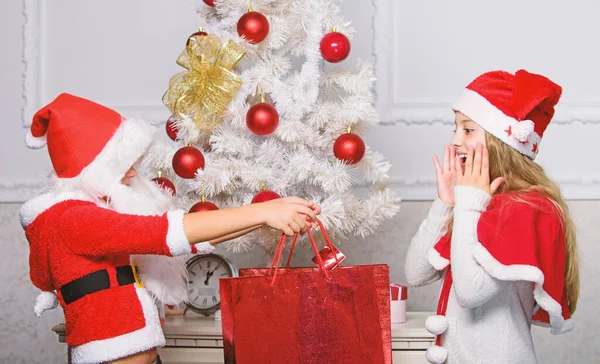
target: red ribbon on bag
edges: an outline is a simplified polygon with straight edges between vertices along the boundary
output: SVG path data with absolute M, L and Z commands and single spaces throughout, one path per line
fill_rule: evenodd
M 391 299 L 392 301 L 403 300 L 407 300 L 407 287 L 405 286 L 394 284 L 390 284 L 390 291 Z
M 278 244 L 270 267 L 268 273 L 269 277 L 272 274 L 271 286 L 273 286 L 277 275 L 280 269 L 280 263 L 285 245 L 286 235 L 283 233 Z M 312 247 L 315 254 L 316 264 L 324 274 L 325 278 L 329 279 L 328 268 L 326 268 L 319 252 L 315 241 L 310 229 L 307 229 L 307 233 Z M 317 219 L 316 221 L 318 224 L 327 244 L 331 251 L 339 251 L 331 242 L 321 221 Z M 294 233 L 293 239 L 288 259 L 284 270 L 289 269 L 293 252 L 298 238 L 298 233 Z M 341 261 L 336 255 L 334 259 L 338 266 Z
M 328 245 L 323 248 L 323 249 L 319 251 L 319 256 L 323 262 L 324 266 L 327 270 L 332 270 L 338 267 L 340 264 L 346 257 L 339 249 L 331 244 L 331 247 Z M 316 256 L 311 259 L 316 265 L 317 261 Z

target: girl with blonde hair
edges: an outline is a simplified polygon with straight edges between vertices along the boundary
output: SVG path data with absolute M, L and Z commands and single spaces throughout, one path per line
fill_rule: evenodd
M 437 313 L 426 320 L 426 328 L 436 336 L 436 344 L 427 350 L 427 359 L 433 363 L 465 364 L 478 363 L 537 363 L 530 329 L 532 323 L 548 327 L 554 335 L 573 329 L 571 317 L 575 310 L 579 293 L 579 281 L 575 227 L 558 187 L 534 161 L 538 152 L 543 134 L 551 120 L 562 92 L 561 87 L 543 76 L 520 70 L 513 74 L 503 71 L 493 71 L 481 75 L 468 85 L 454 105 L 456 129 L 450 146 L 446 146 L 442 163 L 434 156 L 438 196 L 410 245 L 406 259 L 405 274 L 410 285 L 424 285 L 444 277 Z

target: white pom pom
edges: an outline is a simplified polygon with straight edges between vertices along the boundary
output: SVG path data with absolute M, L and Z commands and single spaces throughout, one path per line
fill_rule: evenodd
M 39 318 L 43 312 L 57 307 L 59 302 L 55 293 L 50 291 L 42 291 L 36 298 L 34 308 L 34 312 Z
M 512 132 L 511 136 L 522 142 L 527 141 L 529 136 L 533 133 L 534 129 L 534 125 L 533 121 L 529 120 L 522 120 L 512 127 L 511 133 Z
M 45 135 L 41 137 L 36 137 L 30 132 L 32 131 L 28 131 L 25 138 L 26 144 L 29 148 L 34 149 L 39 149 L 47 145 L 47 140 L 46 135 Z
M 431 363 L 437 364 L 441 364 L 445 362 L 447 358 L 447 351 L 445 348 L 438 346 L 431 346 L 427 349 L 426 354 L 426 359 Z
M 425 325 L 426 329 L 433 335 L 439 335 L 443 333 L 447 330 L 448 326 L 448 321 L 446 317 L 441 315 L 435 315 L 429 316 L 426 320 Z

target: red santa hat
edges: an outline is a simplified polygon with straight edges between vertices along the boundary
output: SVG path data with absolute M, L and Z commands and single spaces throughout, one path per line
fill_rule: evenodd
M 114 184 L 120 180 L 131 166 L 143 155 L 154 137 L 154 127 L 138 119 L 130 118 L 126 119 L 113 110 L 89 100 L 64 93 L 42 108 L 34 115 L 30 130 L 26 137 L 28 147 L 37 149 L 47 145 L 51 161 L 58 180 L 65 185 L 83 188 L 90 193 L 106 194 Z
M 554 107 L 558 102 L 562 92 L 562 88 L 544 76 L 520 70 L 513 74 L 503 71 L 493 71 L 482 74 L 469 84 L 454 104 L 453 109 L 462 113 L 474 121 L 487 131 L 505 143 L 533 160 L 537 155 L 543 134 L 555 113 Z

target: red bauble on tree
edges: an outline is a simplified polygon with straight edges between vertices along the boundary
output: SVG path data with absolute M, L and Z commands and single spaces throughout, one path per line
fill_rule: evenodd
M 177 175 L 183 178 L 191 179 L 194 178 L 195 174 L 198 169 L 203 169 L 205 163 L 204 158 L 201 152 L 197 149 L 191 146 L 187 146 L 178 150 L 173 157 L 172 164 L 174 170 Z
M 159 171 L 157 177 L 151 180 L 158 184 L 161 188 L 165 189 L 170 190 L 170 191 L 174 197 L 176 193 L 176 190 L 174 184 L 167 178 L 162 176 L 161 172 Z
M 269 23 L 266 17 L 262 14 L 258 12 L 250 11 L 242 16 L 238 21 L 237 26 L 237 31 L 239 36 L 243 37 L 250 43 L 254 44 L 259 43 L 264 40 L 267 36 L 269 32 Z
M 202 28 L 201 27 L 199 31 L 194 33 L 189 36 L 186 42 L 186 47 L 188 46 L 192 38 L 196 36 L 205 36 L 208 34 L 202 30 Z
M 176 142 L 178 130 L 174 125 L 175 119 L 176 118 L 172 116 L 167 120 L 166 125 L 166 132 L 170 139 L 171 139 Z
M 350 52 L 350 42 L 344 34 L 334 31 L 325 35 L 322 39 L 320 43 L 320 50 L 323 58 L 327 61 L 332 63 L 336 63 L 342 61 L 347 58 Z
M 353 133 L 349 132 L 338 137 L 335 142 L 333 147 L 334 151 L 334 155 L 339 159 L 349 164 L 355 164 L 359 162 L 364 156 L 366 147 L 364 141 L 357 135 Z
M 270 190 L 263 190 L 255 195 L 252 200 L 251 203 L 260 203 L 269 201 L 275 199 L 281 198 L 281 196 L 275 192 Z
M 254 133 L 258 135 L 267 135 L 272 133 L 278 127 L 279 117 L 277 110 L 271 105 L 267 103 L 262 102 L 252 106 L 248 111 L 246 117 L 246 122 L 249 129 Z
M 191 207 L 189 211 L 189 213 L 197 212 L 208 211 L 218 210 L 218 207 L 214 204 L 210 202 L 202 200 L 202 201 L 198 202 Z
M 216 0 L 203 0 L 205 4 L 206 4 L 212 7 L 215 7 L 214 1 Z

